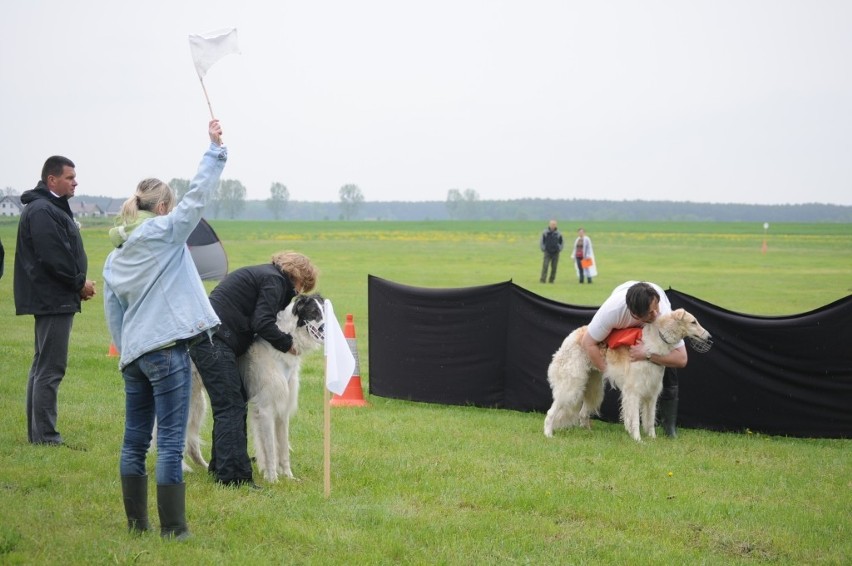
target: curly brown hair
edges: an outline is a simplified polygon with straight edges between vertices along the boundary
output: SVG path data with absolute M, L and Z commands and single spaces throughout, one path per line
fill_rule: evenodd
M 283 273 L 288 276 L 298 293 L 306 293 L 310 292 L 315 288 L 319 274 L 318 270 L 308 257 L 297 252 L 291 251 L 282 251 L 272 255 L 272 263 Z

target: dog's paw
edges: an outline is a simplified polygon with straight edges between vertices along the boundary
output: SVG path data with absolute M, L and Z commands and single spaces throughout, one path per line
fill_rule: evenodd
M 273 484 L 278 482 L 278 474 L 274 472 L 270 473 L 265 472 L 262 474 L 266 482 Z

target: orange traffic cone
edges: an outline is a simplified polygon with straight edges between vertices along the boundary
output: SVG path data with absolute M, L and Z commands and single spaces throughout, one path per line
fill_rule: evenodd
M 330 403 L 333 406 L 363 406 L 368 405 L 364 399 L 360 375 L 360 367 L 355 332 L 354 323 L 352 314 L 347 314 L 343 332 L 353 356 L 355 360 L 355 366 L 353 374 L 348 383 L 342 395 L 334 394 Z
M 107 355 L 110 357 L 118 357 L 119 353 L 113 343 L 110 343 L 109 350 Z

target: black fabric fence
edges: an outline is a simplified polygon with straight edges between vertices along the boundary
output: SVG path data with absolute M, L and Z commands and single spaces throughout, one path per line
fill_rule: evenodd
M 598 308 L 573 306 L 546 299 L 509 282 L 459 289 L 430 289 L 407 286 L 369 275 L 368 281 L 369 319 L 369 391 L 371 395 L 424 402 L 545 412 L 553 400 L 545 373 L 554 353 L 570 331 L 589 322 Z M 852 295 L 806 314 L 778 317 L 753 316 L 731 312 L 672 289 L 666 291 L 673 308 L 686 308 L 713 335 L 714 347 L 703 355 L 688 349 L 689 364 L 678 372 L 680 385 L 679 426 L 724 431 L 750 430 L 767 434 L 806 437 L 845 438 L 852 436 Z M 618 421 L 618 392 L 608 388 L 602 410 L 602 419 L 612 422 Z

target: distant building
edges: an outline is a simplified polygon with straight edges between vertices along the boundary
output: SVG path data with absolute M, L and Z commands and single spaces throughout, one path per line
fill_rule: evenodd
M 20 200 L 20 196 L 2 196 L 0 199 L 0 216 L 20 216 L 23 209 L 23 206 Z
M 72 212 L 76 217 L 99 217 L 106 216 L 104 212 L 97 204 L 89 203 L 85 201 L 69 200 L 69 205 Z
M 117 216 L 119 213 L 124 201 L 123 199 L 117 199 L 113 198 L 108 200 L 106 204 L 103 205 L 104 213 L 105 216 Z

